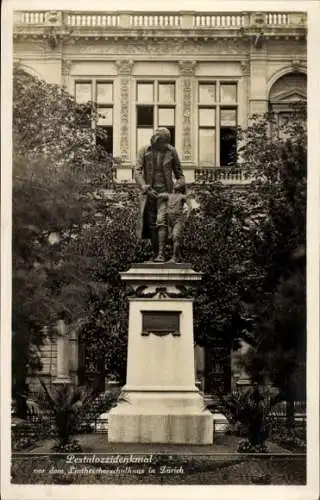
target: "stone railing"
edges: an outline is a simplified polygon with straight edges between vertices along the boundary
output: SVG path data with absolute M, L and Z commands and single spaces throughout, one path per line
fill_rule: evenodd
M 265 14 L 265 24 L 272 25 L 287 25 L 289 22 L 289 17 L 287 13 L 281 13 L 278 12 L 274 13 L 269 13 Z
M 17 12 L 14 14 L 15 22 L 19 24 L 33 25 L 38 24 L 44 24 L 46 20 L 45 11 L 41 12 L 35 12 L 30 11 L 26 12 Z
M 193 15 L 193 27 L 198 28 L 222 28 L 220 27 L 226 28 L 235 27 L 233 28 L 244 26 L 247 20 L 245 15 L 241 14 L 218 14 L 214 15 L 204 14 Z
M 222 184 L 235 185 L 242 185 L 247 184 L 251 182 L 251 177 L 249 172 L 246 168 L 238 167 L 211 167 L 203 168 L 199 167 L 194 169 L 194 179 L 196 183 L 206 183 L 221 182 Z
M 179 28 L 181 25 L 181 15 L 172 15 L 168 14 L 166 15 L 158 14 L 148 15 L 144 14 L 142 15 L 130 15 L 130 27 L 157 28 L 166 28 L 164 27 L 173 28 Z
M 195 167 L 191 169 L 189 167 L 185 174 L 187 183 L 207 183 L 220 182 L 226 185 L 242 185 L 249 184 L 251 180 L 250 172 L 247 168 L 238 166 L 232 167 Z M 114 180 L 118 183 L 134 183 L 134 165 L 130 164 L 123 164 L 117 166 L 114 170 Z
M 113 15 L 109 14 L 105 15 L 101 13 L 102 14 L 74 14 L 68 13 L 65 17 L 65 24 L 68 26 L 72 26 L 83 27 L 81 26 L 90 27 L 117 27 L 119 24 L 119 15 Z
M 193 29 L 197 30 L 208 29 L 236 29 L 261 25 L 269 27 L 290 27 L 306 25 L 306 13 L 300 12 L 215 12 L 131 12 L 115 11 L 111 12 L 77 11 L 14 11 L 14 26 L 29 26 L 54 25 L 68 27 L 104 29 L 102 28 L 149 29 Z

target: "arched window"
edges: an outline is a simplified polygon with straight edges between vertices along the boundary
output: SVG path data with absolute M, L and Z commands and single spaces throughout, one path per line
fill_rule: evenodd
M 307 99 L 307 78 L 305 74 L 300 72 L 292 72 L 280 77 L 272 86 L 269 93 L 269 111 L 275 114 L 279 123 L 293 112 L 295 103 L 306 103 Z

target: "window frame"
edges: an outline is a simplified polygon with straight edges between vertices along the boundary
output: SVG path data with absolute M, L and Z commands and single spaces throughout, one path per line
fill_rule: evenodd
M 153 134 L 155 129 L 159 127 L 159 108 L 172 109 L 174 114 L 174 126 L 161 125 L 162 128 L 166 126 L 174 128 L 174 142 L 176 142 L 177 113 L 177 80 L 171 77 L 155 78 L 154 79 L 150 78 L 139 77 L 134 80 L 134 104 L 135 114 L 134 112 L 135 120 L 135 140 L 134 142 L 137 156 L 139 150 L 138 139 L 138 128 L 145 128 L 152 129 L 148 126 L 142 126 L 138 127 L 138 106 L 144 106 L 153 107 Z M 174 101 L 172 104 L 159 101 L 159 84 L 170 84 L 174 85 Z M 153 84 L 153 102 L 144 102 L 140 103 L 138 100 L 138 84 L 149 84 Z
M 93 77 L 89 78 L 86 76 L 81 77 L 76 77 L 74 80 L 74 91 L 73 95 L 76 100 L 76 88 L 77 84 L 86 83 L 91 83 L 91 101 L 95 106 L 99 113 L 99 108 L 108 109 L 112 109 L 112 125 L 98 125 L 98 120 L 95 120 L 92 116 L 91 125 L 92 129 L 95 130 L 97 126 L 104 128 L 112 128 L 112 151 L 111 155 L 114 155 L 115 141 L 114 127 L 115 97 L 115 79 L 108 77 L 105 78 L 101 77 Z M 97 98 L 98 92 L 97 93 L 98 84 L 112 84 L 112 101 L 106 101 L 98 103 Z
M 202 77 L 197 79 L 196 84 L 196 110 L 197 108 L 196 117 L 196 161 L 198 166 L 204 168 L 213 168 L 217 167 L 220 168 L 220 151 L 221 109 L 236 109 L 236 123 L 235 127 L 236 129 L 239 122 L 239 104 L 240 80 L 236 78 L 221 77 L 215 78 Z M 210 165 L 204 161 L 200 162 L 200 129 L 215 129 L 215 165 Z M 221 84 L 232 84 L 236 86 L 236 101 L 233 103 L 223 103 L 220 98 L 221 92 Z M 200 100 L 200 85 L 215 85 L 215 103 L 202 103 Z M 200 126 L 200 121 L 199 110 L 202 109 L 211 109 L 215 110 L 215 127 Z

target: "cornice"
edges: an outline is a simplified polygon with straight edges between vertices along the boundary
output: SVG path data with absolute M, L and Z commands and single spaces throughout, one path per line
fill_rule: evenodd
M 205 41 L 222 39 L 245 40 L 250 40 L 262 31 L 265 40 L 289 40 L 293 39 L 302 40 L 306 39 L 306 28 L 299 26 L 282 26 L 277 28 L 265 26 L 259 29 L 250 27 L 247 28 L 241 27 L 233 29 L 228 28 L 214 29 L 210 28 L 192 29 L 169 29 L 165 30 L 141 29 L 106 28 L 85 27 L 74 29 L 70 28 L 66 29 L 55 27 L 49 27 L 59 41 L 70 40 L 112 40 L 116 42 L 119 40 L 129 41 L 161 39 L 170 41 L 175 38 L 189 40 L 201 40 Z M 20 25 L 14 29 L 13 36 L 14 39 L 47 39 L 50 34 L 44 26 L 30 26 Z

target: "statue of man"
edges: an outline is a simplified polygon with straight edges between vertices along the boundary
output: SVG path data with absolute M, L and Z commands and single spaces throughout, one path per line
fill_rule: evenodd
M 170 145 L 170 133 L 168 129 L 159 127 L 151 138 L 151 145 L 142 148 L 139 152 L 135 172 L 135 179 L 141 190 L 140 201 L 140 212 L 137 227 L 137 236 L 144 239 L 151 239 L 152 249 L 152 259 L 156 262 L 165 262 L 164 249 L 167 240 L 168 224 L 167 217 L 161 215 L 166 214 L 167 200 L 159 198 L 160 193 L 173 193 L 173 175 L 177 183 L 184 185 L 185 181 L 180 162 L 176 149 Z

